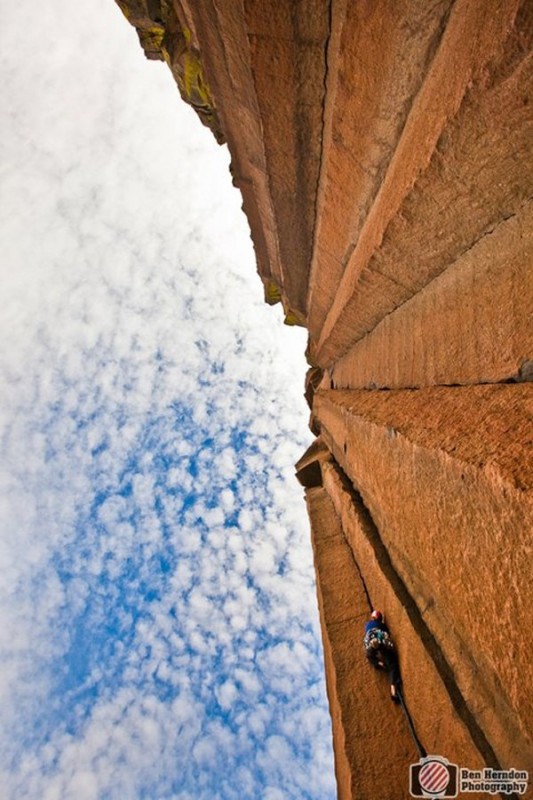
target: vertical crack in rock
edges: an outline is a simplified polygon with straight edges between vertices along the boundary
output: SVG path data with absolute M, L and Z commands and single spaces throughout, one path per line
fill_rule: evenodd
M 331 40 L 333 21 L 333 0 L 330 0 L 328 7 L 328 35 L 324 45 L 324 64 L 323 93 L 321 117 L 320 154 L 317 176 L 314 206 L 313 213 L 313 225 L 311 235 L 311 246 L 308 269 L 309 281 L 306 302 L 306 311 L 308 316 L 310 311 L 309 305 L 312 268 L 316 243 L 316 233 L 318 221 L 319 201 L 319 195 L 324 163 L 324 149 L 326 145 L 326 139 L 325 135 L 326 125 L 326 107 L 328 92 L 328 81 L 330 69 L 329 54 L 329 49 Z
M 440 646 L 422 618 L 421 613 L 403 581 L 396 571 L 371 515 L 362 498 L 336 461 L 332 460 L 331 465 L 340 480 L 343 489 L 350 497 L 352 504 L 358 508 L 365 520 L 365 533 L 382 571 L 393 588 L 414 629 L 432 660 L 447 690 L 454 709 L 467 728 L 475 745 L 488 765 L 501 770 L 501 766 L 492 747 L 468 706 L 456 683 L 453 672 L 444 655 Z M 359 572 L 361 571 L 352 550 L 352 556 Z M 369 596 L 363 577 L 366 595 Z M 508 795 L 516 800 L 517 795 Z
M 372 611 L 374 607 L 370 595 L 363 573 L 357 560 L 354 552 L 347 538 L 343 528 L 341 528 L 342 537 L 347 547 L 354 565 L 354 566 L 360 577 L 364 592 L 368 603 L 369 611 Z M 343 474 L 340 468 L 335 462 L 333 462 L 335 467 L 338 472 Z

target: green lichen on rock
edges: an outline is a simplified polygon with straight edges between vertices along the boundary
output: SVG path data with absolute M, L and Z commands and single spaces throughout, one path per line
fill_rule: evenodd
M 280 302 L 282 298 L 280 289 L 278 285 L 272 280 L 268 280 L 264 285 L 265 300 L 268 305 L 274 305 Z
M 191 31 L 187 28 L 169 24 L 166 30 L 162 44 L 163 54 L 173 74 L 183 99 L 194 108 L 204 124 L 211 129 L 219 143 L 223 143 L 225 139 L 220 127 L 209 86 L 204 71 L 199 51 L 193 45 Z M 172 22 L 178 22 L 174 15 Z
M 302 316 L 299 313 L 292 310 L 288 309 L 285 314 L 284 324 L 290 326 L 295 326 L 306 327 L 306 323 Z
M 210 128 L 219 144 L 225 140 L 202 64 L 199 50 L 194 46 L 192 32 L 180 22 L 173 5 L 167 0 L 116 0 L 117 4 L 128 21 L 136 28 L 140 43 L 148 59 L 166 61 L 176 81 L 182 98 L 194 108 L 203 123 Z
M 284 324 L 291 326 L 299 326 L 306 327 L 306 322 L 302 315 L 290 309 L 287 302 L 282 293 L 280 288 L 276 282 L 271 279 L 263 279 L 264 287 L 264 295 L 266 303 L 270 305 L 274 305 L 281 302 L 283 305 L 285 315 L 284 320 Z

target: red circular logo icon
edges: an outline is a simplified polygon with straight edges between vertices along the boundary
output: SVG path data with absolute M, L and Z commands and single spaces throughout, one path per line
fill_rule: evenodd
M 447 767 L 440 761 L 433 760 L 426 763 L 421 769 L 419 775 L 419 782 L 421 787 L 428 793 L 437 794 L 443 791 L 447 786 L 450 780 L 450 775 Z

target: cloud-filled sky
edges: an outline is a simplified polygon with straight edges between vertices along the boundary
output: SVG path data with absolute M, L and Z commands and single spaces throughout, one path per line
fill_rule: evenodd
M 182 102 L 166 66 L 146 61 L 132 30 L 111 0 L 21 2 L 4 6 L 0 43 L 3 89 L 0 105 L 1 172 L 0 441 L 0 797 L 4 800 L 297 800 L 334 798 L 335 790 L 307 516 L 292 465 L 310 442 L 303 391 L 305 334 L 282 326 L 281 310 L 265 306 L 240 197 L 229 181 L 228 154 Z

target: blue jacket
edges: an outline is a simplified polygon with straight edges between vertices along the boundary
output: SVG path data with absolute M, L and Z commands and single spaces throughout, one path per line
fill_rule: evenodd
M 383 620 L 371 620 L 365 624 L 365 634 L 371 630 L 376 629 L 381 630 L 388 633 L 388 628 L 386 624 Z

